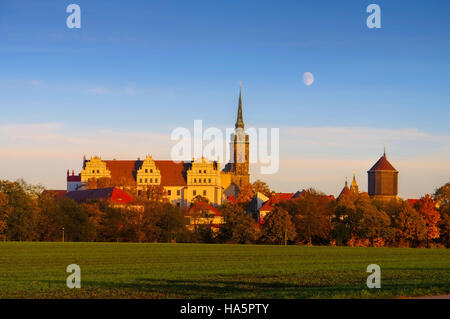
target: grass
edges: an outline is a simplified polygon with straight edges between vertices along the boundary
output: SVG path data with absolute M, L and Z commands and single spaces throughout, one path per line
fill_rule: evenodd
M 0 298 L 389 298 L 401 296 L 418 296 L 450 293 L 450 250 L 442 249 L 360 248 L 340 247 L 320 247 L 184 244 L 83 243 L 30 243 L 7 242 L 0 244 Z M 81 289 L 68 289 L 66 285 L 66 267 L 70 264 L 78 264 L 81 268 Z M 381 289 L 367 289 L 367 266 L 374 263 L 381 266 Z

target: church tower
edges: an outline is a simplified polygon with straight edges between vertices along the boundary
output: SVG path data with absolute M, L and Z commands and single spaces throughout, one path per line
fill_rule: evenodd
M 383 155 L 368 172 L 368 192 L 371 197 L 375 199 L 388 200 L 397 198 L 398 192 L 398 172 L 391 164 L 387 159 L 385 151 Z
M 358 194 L 359 193 L 359 189 L 358 185 L 356 181 L 355 175 L 355 171 L 353 171 L 353 179 L 351 184 L 350 191 L 355 194 Z
M 231 171 L 235 174 L 244 176 L 249 174 L 249 136 L 245 133 L 242 108 L 242 93 L 240 87 L 239 97 L 237 118 L 235 126 L 235 130 L 231 137 L 231 155 L 232 153 Z M 241 182 L 236 185 L 241 186 Z
M 221 181 L 225 196 L 233 196 L 237 197 L 242 187 L 250 182 L 249 165 L 249 136 L 245 132 L 245 126 L 243 118 L 242 95 L 242 87 L 241 85 L 239 93 L 238 109 L 234 132 L 231 135 L 230 151 L 231 157 L 230 161 L 221 173 Z

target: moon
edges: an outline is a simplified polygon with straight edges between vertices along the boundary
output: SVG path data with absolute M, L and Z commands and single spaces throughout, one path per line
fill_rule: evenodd
M 309 72 L 305 72 L 303 75 L 303 81 L 306 86 L 311 86 L 314 82 L 314 76 L 313 74 Z

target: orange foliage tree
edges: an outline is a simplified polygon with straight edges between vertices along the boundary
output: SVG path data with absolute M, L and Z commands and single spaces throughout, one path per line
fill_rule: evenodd
M 426 224 L 427 230 L 427 247 L 429 247 L 429 240 L 434 239 L 439 237 L 439 229 L 437 224 L 440 220 L 440 215 L 436 208 L 435 204 L 432 198 L 428 194 L 423 197 L 415 204 L 415 208 L 417 212 L 421 214 Z

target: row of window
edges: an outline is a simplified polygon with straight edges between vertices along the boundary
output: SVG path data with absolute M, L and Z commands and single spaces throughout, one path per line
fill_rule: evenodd
M 195 190 L 193 190 L 193 195 L 194 197 L 197 196 L 197 191 Z M 168 196 L 171 196 L 172 192 L 171 190 L 168 190 L 167 193 Z M 202 193 L 204 195 L 202 196 L 206 196 L 207 195 L 207 191 L 205 190 L 204 189 Z M 181 193 L 180 190 L 177 190 L 177 196 L 180 196 Z
M 146 178 L 144 179 L 140 178 L 139 181 L 139 183 L 143 183 L 143 179 L 144 181 L 144 183 L 148 183 L 148 179 Z M 158 178 L 156 178 L 154 179 L 155 183 L 158 183 Z M 153 178 L 150 178 L 149 181 L 151 183 L 153 183 Z
M 150 169 L 148 169 L 143 170 L 146 172 L 144 173 L 149 173 L 150 170 L 150 173 L 153 173 L 153 169 L 148 170 Z
M 193 183 L 197 183 L 197 179 L 195 177 L 193 180 Z M 206 177 L 204 180 L 203 178 L 203 183 L 206 183 L 207 181 Z M 198 183 L 202 183 L 202 179 L 198 179 Z M 211 178 L 209 178 L 208 181 L 208 183 L 211 183 Z

